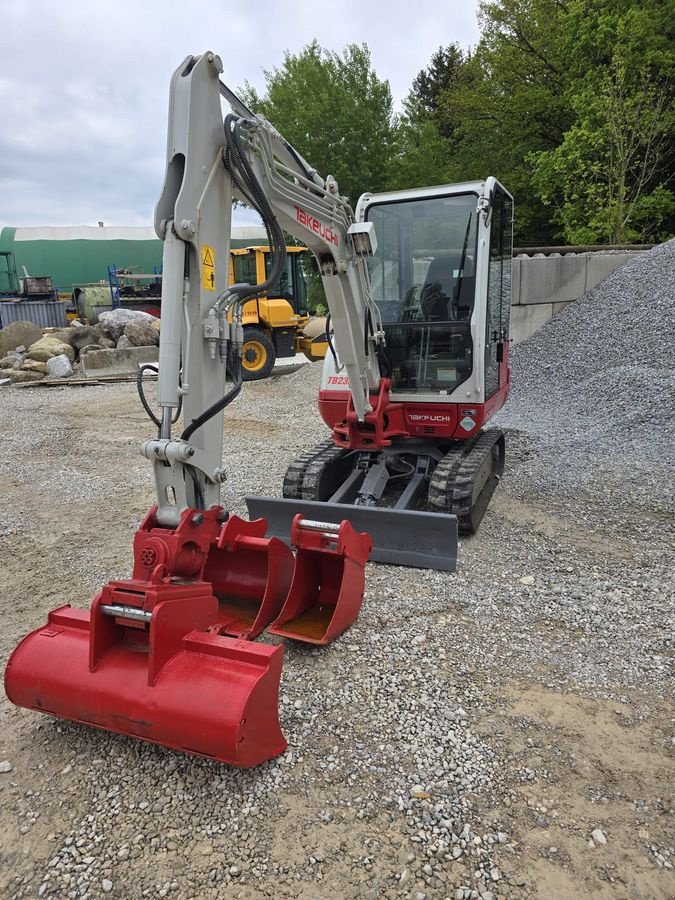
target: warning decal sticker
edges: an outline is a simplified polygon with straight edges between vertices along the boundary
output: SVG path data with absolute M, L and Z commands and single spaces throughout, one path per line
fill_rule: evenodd
M 206 245 L 202 245 L 201 251 L 202 271 L 202 285 L 205 290 L 216 291 L 215 268 L 215 255 L 213 247 Z

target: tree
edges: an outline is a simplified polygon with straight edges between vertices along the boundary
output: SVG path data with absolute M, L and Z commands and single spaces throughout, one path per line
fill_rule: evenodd
M 516 197 L 516 238 L 517 242 L 546 243 L 553 239 L 555 231 L 549 211 L 543 208 L 532 181 L 532 165 L 528 160 L 530 153 L 556 148 L 573 117 L 565 96 L 568 73 L 560 37 L 565 6 L 562 0 L 492 0 L 480 4 L 481 39 L 458 73 L 456 77 L 440 94 L 438 104 L 439 115 L 454 125 L 449 172 L 452 181 L 475 180 L 493 173 Z
M 354 204 L 362 192 L 382 190 L 388 183 L 391 163 L 395 150 L 396 121 L 388 82 L 379 80 L 372 68 L 368 46 L 348 45 L 342 55 L 322 49 L 315 40 L 296 55 L 286 53 L 281 67 L 265 72 L 266 91 L 262 97 L 247 83 L 242 93 L 244 101 L 255 111 L 265 116 L 322 176 L 333 175 L 337 180 L 341 192 Z
M 665 238 L 672 232 L 675 204 L 672 189 L 675 134 L 675 116 L 673 112 L 673 72 L 672 29 L 665 4 L 652 0 L 570 0 L 562 34 L 573 76 L 567 94 L 576 119 L 556 148 L 531 155 L 536 186 L 542 200 L 554 209 L 554 218 L 562 227 L 564 238 L 571 242 L 607 241 L 612 243 Z
M 467 60 L 458 44 L 454 43 L 438 49 L 433 55 L 427 68 L 420 71 L 413 82 L 411 91 L 405 102 L 406 112 L 409 118 L 420 118 L 426 116 L 435 118 L 440 134 L 448 140 L 452 138 L 455 124 L 443 115 L 442 96 L 460 79 L 462 68 Z

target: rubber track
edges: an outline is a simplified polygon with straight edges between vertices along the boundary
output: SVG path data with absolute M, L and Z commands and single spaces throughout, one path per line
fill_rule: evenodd
M 302 483 L 302 492 L 301 497 L 305 500 L 319 500 L 323 499 L 319 495 L 319 484 L 322 473 L 327 465 L 345 455 L 345 450 L 337 446 L 331 441 L 328 446 L 313 457 L 306 468 L 304 477 Z M 333 489 L 337 489 L 338 485 L 335 485 Z
M 500 429 L 490 429 L 481 432 L 472 440 L 466 444 L 452 449 L 436 467 L 430 481 L 428 496 L 428 505 L 430 510 L 457 515 L 459 533 L 473 533 L 483 516 L 501 474 L 493 472 L 489 478 L 475 505 L 474 512 L 478 514 L 478 520 L 472 523 L 472 498 L 475 478 L 487 455 L 504 434 Z
M 321 455 L 324 451 L 335 446 L 332 439 L 328 439 L 310 450 L 304 453 L 291 463 L 286 472 L 283 483 L 282 495 L 284 498 L 298 500 L 305 499 L 303 493 L 303 484 L 306 472 L 308 467 L 316 457 Z

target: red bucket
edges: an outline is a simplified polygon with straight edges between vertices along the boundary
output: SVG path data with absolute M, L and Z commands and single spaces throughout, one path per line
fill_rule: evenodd
M 351 626 L 358 616 L 363 600 L 365 585 L 365 567 L 372 545 L 369 534 L 356 532 L 346 519 L 338 525 L 307 520 L 300 514 L 294 518 L 291 536 L 292 543 L 297 547 L 295 571 L 287 599 L 278 617 L 268 628 L 269 633 L 308 643 L 326 645 Z
M 152 611 L 150 647 L 141 640 L 135 642 L 124 618 L 113 618 L 101 623 L 105 631 L 111 626 L 114 636 L 91 666 L 89 658 L 99 630 L 90 622 L 90 613 L 65 606 L 50 612 L 48 624 L 27 636 L 12 653 L 5 672 L 5 689 L 10 701 L 21 706 L 214 759 L 234 766 L 251 767 L 282 753 L 287 746 L 278 721 L 278 692 L 283 656 L 282 646 L 257 645 L 194 629 L 171 633 L 176 604 L 208 610 L 215 619 L 216 599 L 205 596 L 159 602 Z M 103 594 L 91 609 L 95 621 L 102 616 Z M 162 643 L 171 643 L 170 656 L 162 660 Z
M 209 551 L 203 576 L 211 585 L 219 604 L 218 617 L 218 632 L 246 639 L 256 638 L 277 616 L 287 596 L 294 569 L 294 556 L 289 547 L 278 538 L 264 538 L 267 524 L 263 519 L 248 522 L 236 516 L 230 516 Z

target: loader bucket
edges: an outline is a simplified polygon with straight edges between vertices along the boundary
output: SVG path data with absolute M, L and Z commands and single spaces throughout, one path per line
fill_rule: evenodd
M 193 629 L 180 636 L 177 649 L 152 683 L 149 678 L 149 656 L 145 648 L 122 637 L 123 624 L 112 623 L 121 638 L 110 645 L 92 670 L 89 661 L 93 632 L 89 612 L 64 606 L 49 613 L 48 624 L 27 636 L 11 654 L 5 674 L 5 688 L 8 698 L 17 705 L 242 767 L 254 766 L 283 752 L 287 745 L 278 723 L 278 693 L 283 651 L 282 646 L 257 645 Z M 162 609 L 152 613 L 161 617 Z
M 292 523 L 291 538 L 293 545 L 297 547 L 295 572 L 288 596 L 278 617 L 268 629 L 268 633 L 310 643 L 323 645 L 329 643 L 349 627 L 357 618 L 363 599 L 365 583 L 365 566 L 371 546 L 369 535 L 357 533 L 347 520 L 338 525 L 304 519 L 298 514 Z
M 287 595 L 293 573 L 294 557 L 289 547 L 277 538 L 265 538 L 266 524 L 263 520 L 247 522 L 236 516 L 230 516 L 209 552 L 203 578 L 210 583 L 219 605 L 217 631 L 243 639 L 256 638 L 278 614 Z
M 295 515 L 301 514 L 304 518 L 333 521 L 348 520 L 355 530 L 366 532 L 371 536 L 373 547 L 369 559 L 376 562 L 453 572 L 457 568 L 458 532 L 456 515 L 381 507 L 371 507 L 348 504 L 250 496 L 245 498 L 250 518 L 264 517 L 268 523 L 268 533 L 290 544 L 292 523 Z

